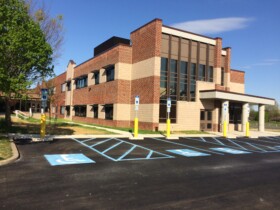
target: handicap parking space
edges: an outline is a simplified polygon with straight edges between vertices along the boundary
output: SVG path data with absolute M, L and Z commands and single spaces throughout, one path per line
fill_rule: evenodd
M 178 140 L 168 140 L 164 138 L 147 138 L 143 141 L 133 141 L 126 139 L 111 138 L 103 139 L 70 139 L 91 150 L 95 153 L 105 158 L 115 162 L 123 161 L 142 160 L 152 160 L 179 157 L 184 157 L 191 158 L 197 157 L 208 158 L 212 156 L 239 155 L 252 154 L 275 153 L 280 152 L 280 144 L 271 141 L 267 142 L 259 140 L 255 140 L 246 138 L 240 139 L 231 139 L 219 137 L 182 137 Z
M 56 166 L 78 164 L 92 164 L 105 162 L 109 160 L 114 162 L 131 161 L 142 161 L 181 158 L 208 158 L 221 156 L 242 155 L 274 153 L 280 153 L 280 141 L 276 140 L 276 138 L 272 139 L 265 138 L 257 139 L 239 138 L 241 139 L 230 139 L 219 137 L 182 137 L 177 140 L 168 140 L 164 138 L 147 138 L 138 141 L 119 138 L 74 138 L 59 140 L 55 140 L 52 145 L 58 144 L 48 151 L 46 150 L 42 156 L 49 165 Z
M 208 150 L 216 147 L 214 145 L 225 148 L 230 148 L 235 150 L 246 151 L 248 155 L 248 153 L 267 153 L 280 152 L 279 148 L 275 147 L 275 146 L 279 145 L 276 143 L 262 142 L 258 140 L 256 140 L 245 138 L 232 139 L 220 137 L 204 137 L 206 138 L 200 137 L 185 137 L 181 140 L 185 142 L 192 145 L 195 142 L 199 142 L 201 147 L 201 143 L 208 146 Z M 220 150 L 215 150 L 218 151 L 222 151 Z
M 115 138 L 99 139 L 77 139 L 73 138 L 70 140 L 74 140 L 76 142 L 98 154 L 108 159 L 116 162 L 121 161 L 144 160 L 150 160 L 170 158 L 174 158 L 173 156 L 142 146 L 138 144 L 132 143 L 131 141 L 122 139 Z

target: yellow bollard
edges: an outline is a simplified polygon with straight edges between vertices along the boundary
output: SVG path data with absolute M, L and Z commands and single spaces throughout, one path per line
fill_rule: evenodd
M 134 122 L 134 138 L 137 138 L 138 136 L 138 119 L 139 118 L 135 117 Z
M 167 124 L 166 133 L 166 137 L 169 138 L 170 136 L 170 119 L 167 119 Z
M 40 134 L 41 138 L 44 138 L 46 133 L 46 118 L 45 114 L 42 114 L 41 117 L 41 125 Z
M 250 130 L 249 132 L 250 127 L 250 123 L 248 122 L 246 122 L 246 137 L 250 137 Z
M 223 126 L 223 137 L 227 138 L 225 137 L 227 137 L 227 123 L 228 122 L 224 121 Z

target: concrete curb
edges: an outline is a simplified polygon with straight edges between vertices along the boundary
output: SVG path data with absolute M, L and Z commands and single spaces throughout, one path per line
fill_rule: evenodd
M 19 158 L 19 153 L 17 148 L 14 142 L 10 142 L 11 144 L 12 153 L 13 153 L 12 157 L 9 158 L 5 160 L 0 161 L 0 166 L 6 165 L 14 162 Z

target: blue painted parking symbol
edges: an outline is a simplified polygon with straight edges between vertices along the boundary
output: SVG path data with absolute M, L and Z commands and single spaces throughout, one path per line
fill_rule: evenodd
M 228 148 L 211 148 L 211 150 L 213 150 L 226 153 L 233 154 L 249 154 L 250 152 L 239 150 Z
M 200 152 L 194 151 L 196 150 L 184 149 L 177 149 L 173 150 L 166 150 L 169 152 L 184 156 L 189 157 L 207 156 L 210 156 L 210 154 Z
M 96 162 L 92 160 L 85 156 L 86 155 L 80 154 L 56 154 L 54 155 L 44 155 L 44 156 L 47 160 L 52 166 L 62 165 L 77 164 L 94 163 Z

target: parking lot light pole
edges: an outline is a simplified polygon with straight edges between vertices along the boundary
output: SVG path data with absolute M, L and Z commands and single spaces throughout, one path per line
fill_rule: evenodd
M 167 100 L 167 120 L 166 133 L 166 137 L 169 138 L 170 136 L 170 114 L 171 104 L 171 100 L 169 97 Z

